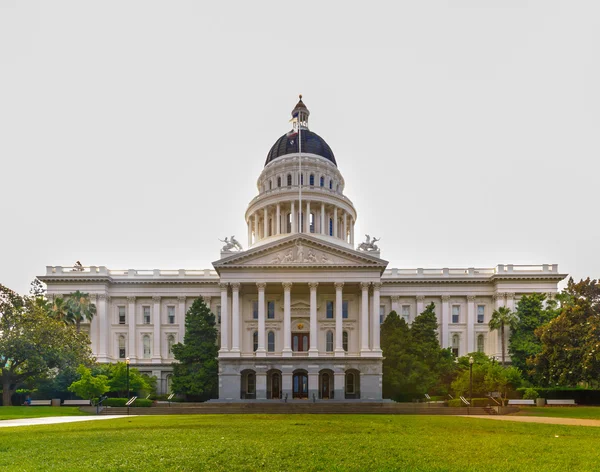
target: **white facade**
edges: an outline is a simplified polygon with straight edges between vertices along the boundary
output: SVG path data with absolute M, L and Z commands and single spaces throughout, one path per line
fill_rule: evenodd
M 301 100 L 292 113 L 299 118 L 293 130 L 276 143 L 258 180 L 258 196 L 250 202 L 245 217 L 248 228 L 248 249 L 244 251 L 226 250 L 213 265 L 215 270 L 110 270 L 102 266 L 79 268 L 49 266 L 41 279 L 47 284 L 49 297 L 66 295 L 78 289 L 91 294 L 98 311 L 89 328 L 92 349 L 99 362 L 115 362 L 130 357 L 132 365 L 159 378 L 159 390 L 167 392 L 172 360 L 170 345 L 183 341 L 185 313 L 196 297 L 201 295 L 219 319 L 220 400 L 302 398 L 381 400 L 381 351 L 379 343 L 379 324 L 392 309 L 410 323 L 432 301 L 436 306 L 441 346 L 452 348 L 458 356 L 477 351 L 500 357 L 498 333 L 489 331 L 488 324 L 493 310 L 503 305 L 513 309 L 521 295 L 537 292 L 553 295 L 565 274 L 559 274 L 557 265 L 522 266 L 499 265 L 494 268 L 388 269 L 376 246 L 355 250 L 354 228 L 358 215 L 351 201 L 343 195 L 345 182 L 326 143 L 307 129 L 308 112 Z M 306 152 L 298 153 L 295 139 L 306 139 Z

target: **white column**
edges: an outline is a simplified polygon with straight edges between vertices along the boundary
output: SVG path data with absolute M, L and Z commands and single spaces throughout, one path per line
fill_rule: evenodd
M 379 317 L 380 305 L 380 293 L 381 283 L 377 282 L 373 284 L 373 300 L 372 323 L 372 352 L 379 354 L 381 354 L 380 343 L 380 321 Z
M 495 356 L 499 359 L 501 359 L 502 353 L 502 346 L 501 335 L 500 330 L 496 330 L 496 336 L 493 336 L 492 332 L 490 332 L 490 338 L 494 338 L 495 344 Z M 501 307 L 506 306 L 505 299 L 505 293 L 497 293 L 494 295 L 495 305 L 496 310 Z M 491 313 L 490 316 L 491 319 Z
M 391 307 L 392 311 L 395 311 L 401 318 L 401 314 L 399 310 L 399 297 L 397 296 L 392 296 L 391 299 Z
M 347 242 L 348 240 L 348 229 L 347 214 L 344 210 L 343 215 L 343 236 L 344 242 Z
M 152 359 L 152 363 L 161 363 L 161 349 L 160 351 L 161 341 L 161 297 L 157 296 L 153 296 L 153 320 L 153 344 Z
M 336 338 L 335 351 L 335 357 L 341 357 L 345 356 L 345 352 L 343 348 L 343 285 L 342 281 L 337 283 L 335 283 L 336 295 L 335 310 L 336 308 L 335 319 L 335 334 Z
M 240 283 L 231 283 L 232 293 L 232 333 L 231 352 L 238 353 L 240 352 L 240 323 L 239 300 L 239 295 Z
M 361 284 L 362 293 L 361 302 L 361 352 L 370 352 L 369 345 L 369 283 L 363 281 Z
M 325 217 L 325 207 L 324 203 L 321 203 L 320 220 L 321 230 L 321 234 L 323 235 L 327 234 L 326 230 Z
M 249 248 L 252 244 L 252 228 L 250 220 L 250 218 L 247 223 L 248 235 L 248 246 Z
M 475 301 L 476 297 L 473 295 L 469 295 L 467 298 L 467 353 L 471 353 L 475 351 L 475 336 L 474 332 L 475 324 Z
M 136 341 L 136 302 L 135 304 L 136 297 L 134 296 L 127 297 L 128 303 L 128 311 L 127 315 L 128 327 L 128 341 L 129 347 L 128 351 L 128 356 L 131 362 L 135 362 L 137 360 Z
M 259 240 L 258 227 L 258 215 L 256 211 L 253 215 L 254 219 L 254 243 L 255 243 Z
M 229 341 L 228 337 L 229 333 L 229 324 L 228 301 L 228 284 L 226 283 L 219 284 L 221 293 L 221 346 L 220 353 L 227 353 L 229 350 Z
M 277 203 L 276 208 L 276 233 L 277 235 L 281 234 L 281 218 L 280 207 L 280 203 Z
M 257 283 L 258 293 L 258 344 L 256 354 L 255 352 L 256 357 L 266 357 L 265 340 L 266 323 L 265 318 L 265 291 L 266 283 Z
M 333 226 L 333 236 L 337 238 L 338 236 L 338 213 L 337 206 L 334 206 Z
M 310 340 L 309 355 L 318 356 L 317 337 L 318 333 L 317 314 L 317 289 L 318 283 L 316 282 L 309 283 L 310 291 Z
M 293 200 L 291 203 L 291 231 L 292 233 L 296 233 L 296 217 L 297 215 L 295 213 L 295 203 Z
M 98 352 L 96 354 L 99 362 L 106 362 L 108 357 L 108 337 L 110 322 L 110 297 L 108 297 L 104 294 L 98 294 L 97 315 L 99 328 L 98 345 Z
M 515 302 L 514 298 L 515 294 L 513 293 L 506 293 L 506 306 L 512 311 L 514 311 L 515 307 Z
M 291 289 L 292 283 L 288 282 L 283 282 L 284 294 L 284 319 L 283 334 L 284 338 L 283 349 L 282 353 L 283 357 L 292 357 L 291 340 Z
M 354 248 L 354 225 L 355 223 L 353 219 L 351 219 L 350 232 L 350 243 Z
M 416 312 L 415 316 L 417 316 L 421 314 L 424 310 L 424 296 L 422 295 L 417 295 L 416 298 Z
M 310 233 L 310 203 L 308 200 L 306 203 L 306 212 L 304 220 L 305 220 L 305 233 Z
M 449 348 L 449 322 L 450 310 L 449 303 L 450 297 L 445 295 L 441 297 L 442 301 L 441 329 L 441 343 L 443 348 Z
M 179 342 L 184 343 L 185 331 L 186 307 L 186 296 L 178 296 L 179 308 L 178 313 L 179 335 Z M 207 302 L 206 296 L 205 301 L 210 309 L 210 297 Z
M 267 207 L 264 207 L 263 212 L 263 237 L 265 238 L 269 235 L 268 232 L 268 211 Z

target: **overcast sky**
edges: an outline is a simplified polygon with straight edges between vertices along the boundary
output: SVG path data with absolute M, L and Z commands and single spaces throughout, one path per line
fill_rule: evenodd
M 554 263 L 575 278 L 600 276 L 600 224 L 597 212 L 600 138 L 600 3 L 596 1 L 461 0 L 394 2 L 309 1 L 295 2 L 101 1 L 0 1 L 0 196 L 3 216 L 0 225 L 0 282 L 24 294 L 35 276 L 45 273 L 45 265 L 105 265 L 112 269 L 207 268 L 218 258 L 221 238 L 233 234 L 246 245 L 245 207 L 257 193 L 256 183 L 271 145 L 289 129 L 289 115 L 301 92 L 311 113 L 309 127 L 329 142 L 346 182 L 346 193 L 358 209 L 357 240 L 367 233 L 381 238 L 382 257 L 393 267 L 492 267 L 499 263 L 530 264 Z

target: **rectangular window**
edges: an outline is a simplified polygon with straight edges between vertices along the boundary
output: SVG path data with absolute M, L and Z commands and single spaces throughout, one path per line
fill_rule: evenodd
M 334 302 L 332 301 L 327 301 L 326 304 L 326 318 L 331 319 L 335 318 L 334 317 Z
M 121 359 L 125 359 L 126 357 L 126 351 L 124 347 L 123 348 L 119 348 L 119 358 Z
M 124 325 L 126 322 L 126 310 L 125 306 L 119 306 L 118 309 L 118 323 Z
M 253 301 L 253 319 L 258 319 L 258 301 Z
M 167 309 L 168 324 L 175 324 L 175 307 L 173 306 L 168 306 Z
M 150 307 L 148 306 L 144 306 L 143 309 L 143 323 L 146 324 L 150 324 L 151 320 L 150 319 Z
M 348 317 L 348 301 L 343 301 L 342 304 L 342 318 L 347 319 Z
M 484 323 L 485 315 L 485 305 L 478 305 L 477 310 L 477 323 Z
M 452 323 L 459 323 L 460 321 L 460 306 L 458 305 L 453 305 L 452 308 Z
M 410 318 L 410 305 L 402 305 L 401 311 L 401 315 L 404 320 L 408 323 Z
M 217 319 L 217 323 L 220 324 L 221 324 L 221 306 L 219 305 L 216 306 Z
M 275 302 L 273 301 L 268 301 L 267 304 L 267 318 L 270 319 L 274 319 L 275 317 Z
M 383 324 L 385 317 L 385 306 L 383 305 L 380 306 L 379 315 L 379 320 L 380 324 Z

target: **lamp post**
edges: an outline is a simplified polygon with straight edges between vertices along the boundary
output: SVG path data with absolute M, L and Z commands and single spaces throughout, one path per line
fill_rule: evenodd
M 130 359 L 131 358 L 127 357 L 125 363 L 126 361 L 127 373 L 127 398 L 129 401 L 130 396 L 129 379 L 130 363 Z
M 469 399 L 469 403 L 472 404 L 472 393 L 473 377 L 472 372 L 474 361 L 474 359 L 471 355 L 469 358 L 470 382 L 469 391 L 470 396 Z

